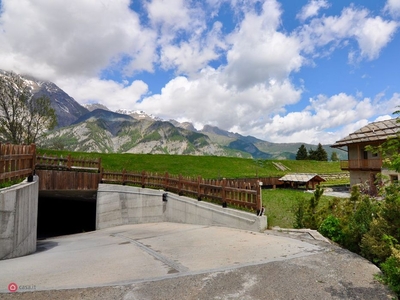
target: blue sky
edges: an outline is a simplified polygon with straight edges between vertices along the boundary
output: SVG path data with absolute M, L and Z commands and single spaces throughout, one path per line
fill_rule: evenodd
M 317 0 L 267 0 L 263 1 L 241 0 L 164 0 L 104 0 L 98 1 L 70 0 L 68 6 L 61 0 L 2 0 L 0 16 L 0 68 L 52 81 L 82 104 L 99 102 L 114 110 L 122 109 L 141 110 L 167 120 L 190 121 L 199 129 L 208 124 L 245 135 L 250 135 L 272 142 L 295 142 L 331 144 L 370 122 L 391 118 L 400 104 L 400 64 L 398 56 L 400 52 L 400 0 L 339 1 Z

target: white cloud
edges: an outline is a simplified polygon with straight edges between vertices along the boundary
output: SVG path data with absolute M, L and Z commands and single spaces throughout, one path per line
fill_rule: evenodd
M 382 48 L 386 46 L 392 38 L 398 26 L 397 22 L 391 21 L 384 21 L 380 16 L 366 19 L 364 24 L 358 30 L 354 30 L 354 34 L 358 42 L 359 46 L 361 50 L 361 57 L 366 57 L 371 60 L 377 58 Z
M 88 100 L 95 98 L 116 108 L 131 108 L 143 110 L 166 119 L 173 119 L 193 122 L 199 128 L 206 124 L 210 124 L 245 135 L 249 134 L 277 142 L 285 142 L 332 143 L 367 123 L 374 115 L 387 114 L 388 104 L 395 100 L 385 101 L 383 97 L 373 99 L 356 97 L 342 93 L 331 96 L 319 95 L 311 99 L 309 104 L 303 111 L 286 113 L 286 108 L 300 100 L 302 90 L 294 86 L 288 78 L 292 73 L 298 71 L 305 62 L 305 58 L 300 54 L 305 41 L 301 41 L 298 36 L 279 32 L 281 10 L 277 1 L 266 1 L 262 11 L 257 12 L 248 8 L 243 14 L 243 19 L 226 39 L 220 38 L 220 30 L 218 23 L 212 32 L 205 36 L 201 26 L 193 26 L 199 30 L 188 40 L 183 39 L 178 43 L 172 38 L 176 32 L 171 32 L 170 38 L 158 43 L 161 49 L 160 61 L 165 68 L 177 69 L 178 74 L 188 74 L 187 77 L 179 76 L 169 81 L 158 95 L 145 96 L 148 87 L 138 83 L 129 87 L 102 81 L 88 82 L 72 89 L 79 91 L 79 97 Z M 391 31 L 385 30 L 387 25 L 393 24 L 382 19 L 369 17 L 368 11 L 348 7 L 337 17 L 315 18 L 301 33 L 303 38 L 307 33 L 314 51 L 330 43 L 338 44 L 347 39 L 352 38 L 360 41 L 360 54 L 367 58 L 377 56 L 381 47 L 390 41 Z M 183 24 L 183 20 L 193 19 L 190 8 L 186 8 L 186 13 L 180 16 L 178 12 L 176 24 L 167 25 L 173 20 L 163 18 L 162 13 L 158 18 L 163 31 Z M 225 49 L 227 44 L 230 49 L 226 52 L 227 64 L 216 69 L 207 66 L 208 62 L 217 56 L 218 49 Z M 380 37 L 375 35 L 376 28 L 380 28 L 383 33 Z M 134 95 L 127 102 L 128 92 Z M 92 90 L 98 91 L 94 98 Z M 181 7 L 184 2 L 177 2 Z M 138 103 L 141 96 L 145 97 Z M 380 113 L 375 107 L 380 107 Z M 330 128 L 339 128 L 334 131 Z
M 134 81 L 130 84 L 125 82 L 121 84 L 111 80 L 103 80 L 96 78 L 80 78 L 76 77 L 72 78 L 60 80 L 56 83 L 60 86 L 62 86 L 64 90 L 74 92 L 70 95 L 79 100 L 79 102 L 83 104 L 90 103 L 100 103 L 108 107 L 109 109 L 114 110 L 125 108 L 134 107 L 136 103 L 148 90 L 148 86 L 142 81 Z
M 305 25 L 299 29 L 298 36 L 301 41 L 304 51 L 311 54 L 318 55 L 319 48 L 330 44 L 334 46 L 328 51 L 333 51 L 337 46 L 348 43 L 348 39 L 355 39 L 359 47 L 359 55 L 355 52 L 351 52 L 349 57 L 355 60 L 366 59 L 372 60 L 377 58 L 380 52 L 391 40 L 399 25 L 397 22 L 390 20 L 383 20 L 380 16 L 372 17 L 367 9 L 358 9 L 354 7 L 348 7 L 343 10 L 340 16 L 332 16 L 317 18 L 313 18 L 310 23 Z
M 129 8 L 131 0 L 112 0 L 92 1 L 70 0 L 67 5 L 61 0 L 36 0 L 34 6 L 30 0 L 2 0 L 3 10 L 0 16 L 0 68 L 13 70 L 53 81 L 81 103 L 100 102 L 114 110 L 121 108 L 140 109 L 163 118 L 191 121 L 198 127 L 207 124 L 277 142 L 332 143 L 376 118 L 383 118 L 392 113 L 400 101 L 399 94 L 395 94 L 389 99 L 383 94 L 376 98 L 362 97 L 363 91 L 354 96 L 336 91 L 334 95 L 312 95 L 307 107 L 296 112 L 286 113 L 298 103 L 309 81 L 298 78 L 300 84 L 296 85 L 292 75 L 317 57 L 328 56 L 338 48 L 348 48 L 350 62 L 376 59 L 394 37 L 398 26 L 398 22 L 374 15 L 368 10 L 353 6 L 347 7 L 338 15 L 320 17 L 320 11 L 329 7 L 327 0 L 310 0 L 297 16 L 303 23 L 291 32 L 286 32 L 282 24 L 282 8 L 278 1 L 268 0 L 261 2 L 240 0 L 174 1 L 151 0 L 143 1 L 142 22 L 138 14 Z M 142 71 L 155 72 L 157 68 L 174 72 L 159 94 L 148 95 L 150 82 L 137 81 L 132 75 Z M 213 20 L 222 5 L 228 5 L 237 15 L 232 15 L 234 28 L 228 35 L 221 21 Z M 400 1 L 389 0 L 384 9 L 394 15 Z M 114 80 L 99 76 L 102 73 L 123 75 Z M 224 63 L 217 65 L 216 59 Z
M 2 66 L 19 72 L 51 78 L 62 76 L 74 76 L 78 75 L 91 76 L 96 75 L 103 69 L 114 63 L 118 64 L 122 57 L 131 61 L 129 70 L 152 70 L 154 57 L 154 44 L 152 40 L 156 37 L 150 30 L 141 28 L 137 14 L 129 9 L 130 0 L 116 0 L 90 1 L 70 0 L 66 6 L 65 1 L 59 0 L 46 1 L 38 0 L 33 3 L 27 0 L 16 1 L 10 0 L 2 0 L 3 10 L 1 17 L 0 54 L 2 58 Z
M 302 21 L 304 21 L 307 19 L 315 16 L 318 15 L 319 11 L 324 8 L 328 8 L 330 6 L 328 2 L 325 0 L 310 0 L 308 4 L 303 7 L 296 17 Z
M 160 94 L 155 95 L 145 98 L 141 103 L 137 105 L 137 109 L 151 112 L 167 119 L 171 118 L 178 119 L 184 117 L 195 123 L 204 125 L 209 124 L 218 126 L 227 130 L 234 128 L 239 128 L 242 132 L 251 131 L 253 128 L 258 127 L 268 118 L 270 113 L 281 111 L 283 106 L 287 104 L 294 103 L 298 101 L 302 92 L 298 90 L 288 81 L 277 83 L 271 86 L 263 84 L 256 85 L 244 91 L 239 91 L 233 87 L 229 87 L 221 83 L 221 72 L 211 68 L 203 69 L 201 78 L 192 80 L 185 77 L 178 77 L 170 81 L 165 87 Z
M 188 74 L 193 75 L 208 64 L 209 62 L 218 58 L 219 56 L 219 49 L 225 49 L 226 47 L 222 35 L 220 31 L 222 23 L 216 22 L 210 32 L 209 31 L 204 39 L 201 35 L 194 35 L 187 41 L 182 41 L 178 44 L 166 44 L 162 46 L 160 58 L 161 65 L 166 69 L 176 69 L 178 74 Z
M 392 116 L 388 115 L 383 115 L 385 116 L 379 116 L 373 121 L 376 122 L 383 121 L 392 119 Z
M 400 15 L 400 0 L 387 0 L 387 2 L 385 6 L 384 10 L 389 12 L 392 16 L 397 17 L 399 17 Z
M 186 31 L 189 26 L 193 25 L 191 22 L 191 10 L 189 6 L 189 2 L 183 0 L 169 1 L 158 0 L 154 0 L 147 3 L 148 17 L 154 26 L 160 26 L 161 30 L 168 31 L 174 31 L 176 32 L 180 30 Z M 167 32 L 163 32 L 164 34 Z
M 247 13 L 244 19 L 237 28 L 227 39 L 231 47 L 227 54 L 227 65 L 224 71 L 227 83 L 236 87 L 240 90 L 250 87 L 256 84 L 263 84 L 267 83 L 271 80 L 285 80 L 291 72 L 298 71 L 303 62 L 303 58 L 300 54 L 300 45 L 296 38 L 286 35 L 278 31 L 281 12 L 280 7 L 276 1 L 265 1 L 262 13 L 251 12 Z
M 265 138 L 268 137 L 276 142 L 302 142 L 316 144 L 318 143 L 331 144 L 349 134 L 364 126 L 371 121 L 379 120 L 387 117 L 399 99 L 399 94 L 394 94 L 390 99 L 382 98 L 372 100 L 368 98 L 360 99 L 350 95 L 341 93 L 330 97 L 322 95 L 310 100 L 310 105 L 302 111 L 289 113 L 283 116 L 276 115 L 264 126 L 263 130 Z

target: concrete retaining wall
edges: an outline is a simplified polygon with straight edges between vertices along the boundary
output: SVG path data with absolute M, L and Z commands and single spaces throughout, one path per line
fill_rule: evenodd
M 37 221 L 39 184 L 38 177 L 35 176 L 35 181 L 29 183 L 25 181 L 9 188 L 0 189 L 0 259 L 7 259 L 26 255 L 36 251 L 37 233 Z
M 216 225 L 254 231 L 263 231 L 267 226 L 267 220 L 266 216 L 257 217 L 254 213 L 250 213 L 229 208 L 223 208 L 217 205 L 170 193 L 167 194 L 167 202 L 162 201 L 162 196 L 164 191 L 108 184 L 99 184 L 97 196 L 96 225 L 96 229 L 101 229 L 120 225 L 131 224 L 157 222 L 169 222 L 184 223 L 204 225 Z

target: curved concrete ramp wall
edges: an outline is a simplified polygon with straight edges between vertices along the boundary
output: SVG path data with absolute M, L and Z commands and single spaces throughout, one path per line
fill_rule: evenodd
M 263 231 L 267 226 L 267 220 L 266 216 L 256 216 L 255 214 L 228 208 L 223 208 L 217 205 L 170 193 L 167 193 L 167 201 L 163 201 L 163 195 L 166 191 L 108 184 L 99 184 L 97 196 L 96 225 L 96 229 L 100 229 L 127 224 L 131 224 L 157 222 L 172 222 L 205 225 L 216 225 L 254 231 Z
M 7 259 L 26 255 L 36 251 L 37 233 L 37 221 L 39 184 L 38 177 L 35 176 L 35 182 L 29 182 L 26 181 L 8 188 L 0 189 L 0 259 Z

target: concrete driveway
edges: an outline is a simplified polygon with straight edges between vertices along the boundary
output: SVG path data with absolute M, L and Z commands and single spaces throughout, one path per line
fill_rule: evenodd
M 38 242 L 38 251 L 31 255 L 14 259 L 0 261 L 0 299 L 11 299 L 230 299 L 390 299 L 391 295 L 386 287 L 374 280 L 374 274 L 380 272 L 378 268 L 356 255 L 328 243 L 314 240 L 308 235 L 292 235 L 276 232 L 258 233 L 228 228 L 170 223 L 154 223 L 150 224 L 128 225 L 74 235 L 51 238 Z M 18 286 L 17 292 L 9 293 L 10 283 L 12 288 Z

